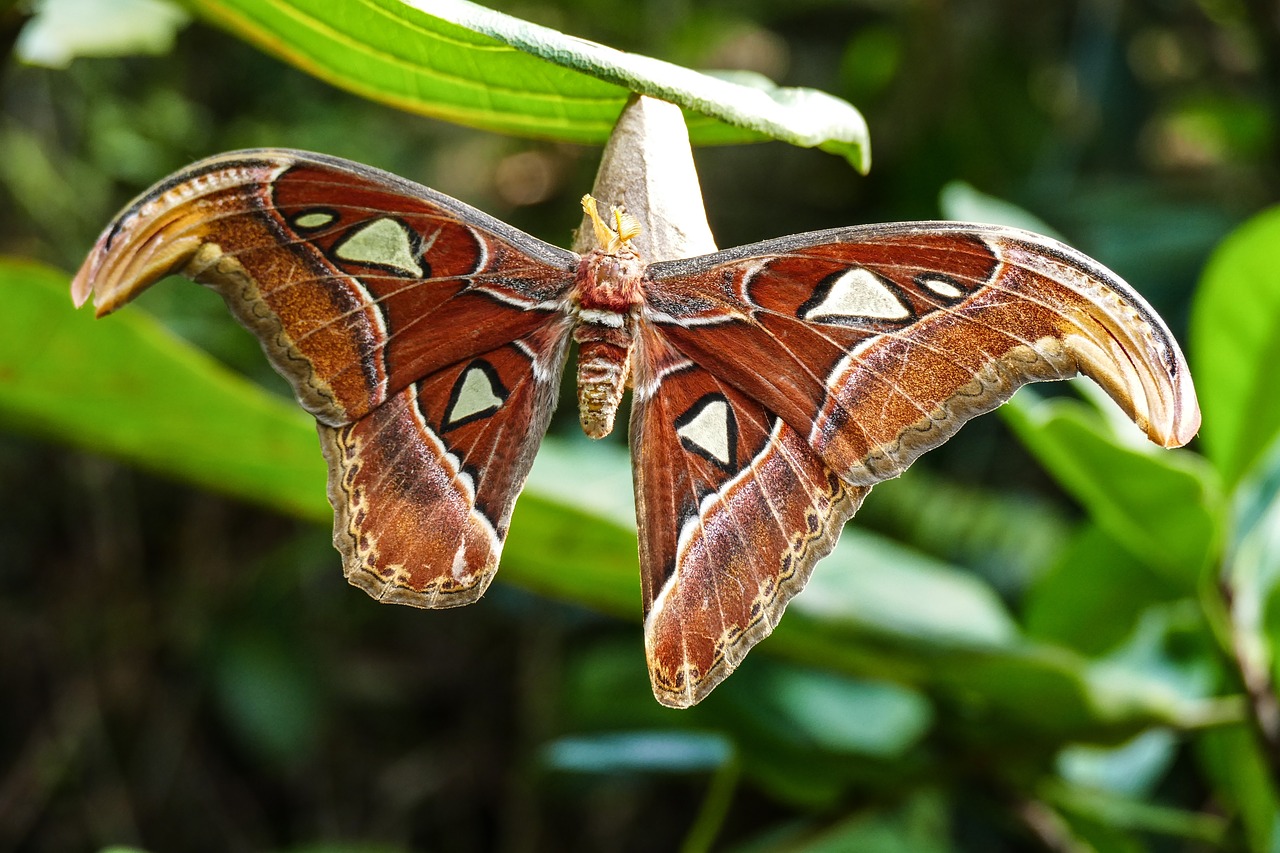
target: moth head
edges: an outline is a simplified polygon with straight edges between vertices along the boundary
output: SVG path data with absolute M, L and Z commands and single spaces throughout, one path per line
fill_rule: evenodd
M 641 232 L 640 224 L 636 218 L 619 207 L 611 206 L 608 218 L 610 222 L 600 215 L 595 197 L 588 194 L 583 196 L 581 204 L 584 211 L 591 220 L 598 245 L 608 253 L 615 254 L 624 250 L 635 251 L 629 242 Z

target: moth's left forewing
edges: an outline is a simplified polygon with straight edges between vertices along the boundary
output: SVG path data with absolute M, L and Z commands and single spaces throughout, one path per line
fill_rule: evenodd
M 1097 381 L 1158 444 L 1185 444 L 1200 423 L 1194 390 L 1177 342 L 1149 306 L 1118 277 L 1083 255 L 1055 241 L 1011 229 L 953 223 L 904 223 L 799 235 L 684 262 L 653 265 L 662 292 L 714 293 L 746 319 L 733 321 L 687 311 L 660 324 L 669 342 L 690 358 L 780 414 L 849 482 L 868 485 L 901 473 L 917 456 L 949 439 L 968 419 L 997 407 L 1024 383 L 1086 374 Z

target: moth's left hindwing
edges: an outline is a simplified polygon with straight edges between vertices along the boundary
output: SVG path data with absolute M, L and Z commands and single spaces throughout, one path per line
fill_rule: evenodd
M 468 603 L 480 595 L 493 575 L 516 496 L 526 477 L 554 406 L 570 328 L 561 302 L 573 279 L 577 256 L 542 243 L 461 203 L 398 177 L 336 158 L 285 151 L 262 150 L 231 153 L 195 164 L 142 195 L 106 230 L 72 286 L 79 303 L 93 292 L 99 315 L 116 309 L 162 276 L 179 271 L 218 290 L 241 322 L 258 336 L 274 366 L 290 381 L 301 403 L 316 416 L 330 472 L 330 497 L 336 510 L 335 539 L 350 579 L 376 597 L 431 607 Z

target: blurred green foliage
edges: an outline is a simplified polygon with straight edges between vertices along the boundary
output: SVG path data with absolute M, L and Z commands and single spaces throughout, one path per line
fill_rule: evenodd
M 1122 274 L 1162 310 L 1187 346 L 1205 411 L 1204 441 L 1180 452 L 1147 449 L 1094 393 L 1026 392 L 873 494 L 774 634 L 706 702 L 684 713 L 657 706 L 645 680 L 626 456 L 620 441 L 587 447 L 563 411 L 514 517 L 499 583 L 479 606 L 439 613 L 377 607 L 344 584 L 328 538 L 322 464 L 309 423 L 215 297 L 191 285 L 162 286 L 105 323 L 69 308 L 67 278 L 115 209 L 158 178 L 203 155 L 256 144 L 309 148 L 374 163 L 456 195 L 552 242 L 566 243 L 598 152 L 555 124 L 525 115 L 534 142 L 417 118 L 330 88 L 271 55 L 378 100 L 431 102 L 431 88 L 414 77 L 447 55 L 403 35 L 424 17 L 391 1 L 269 4 L 190 0 L 193 23 L 142 0 L 0 5 L 0 198 L 0 429 L 0 683 L 0 849 L 560 850 L 565 849 L 1271 851 L 1280 843 L 1280 653 L 1280 409 L 1272 392 L 1280 335 L 1280 229 L 1277 215 L 1280 36 L 1267 4 L 1250 0 L 1149 0 L 1128 4 L 725 2 L 543 0 L 504 9 L 568 33 L 693 67 L 725 68 L 834 93 L 866 114 L 876 142 L 875 169 L 863 179 L 841 158 L 773 143 L 698 151 L 709 215 L 722 245 L 859 221 L 957 216 L 1001 221 L 1033 215 Z M 402 79 L 361 73 L 361 51 L 382 56 L 359 16 L 380 15 L 414 68 Z M 544 76 L 494 71 L 519 120 L 524 77 L 552 92 L 596 85 L 549 67 Z M 349 54 L 298 60 L 323 22 Z M 291 9 L 298 24 L 254 29 L 252 12 Z

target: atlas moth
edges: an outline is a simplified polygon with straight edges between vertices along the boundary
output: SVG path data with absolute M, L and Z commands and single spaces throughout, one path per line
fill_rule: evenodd
M 178 272 L 218 290 L 317 422 L 335 515 L 334 540 L 349 580 L 378 600 L 434 608 L 474 603 L 494 577 L 514 506 L 551 418 L 571 342 L 578 344 L 577 381 L 581 427 L 593 438 L 609 434 L 625 388 L 633 393 L 630 425 L 647 659 L 654 693 L 663 704 L 681 707 L 699 702 L 771 630 L 874 484 L 893 476 L 1028 382 L 1088 375 L 1160 446 L 1184 445 L 1198 430 L 1199 410 L 1184 358 L 1164 323 L 1138 294 L 1105 267 L 1057 241 L 1007 227 L 919 221 L 845 228 L 788 236 L 686 259 L 647 263 L 631 245 L 639 225 L 620 210 L 604 215 L 584 199 L 599 247 L 581 255 L 547 244 L 448 196 L 377 169 L 321 154 L 266 148 L 213 156 L 164 179 L 129 205 L 104 231 L 71 286 L 77 306 L 92 296 L 99 316 L 114 311 L 165 275 Z

